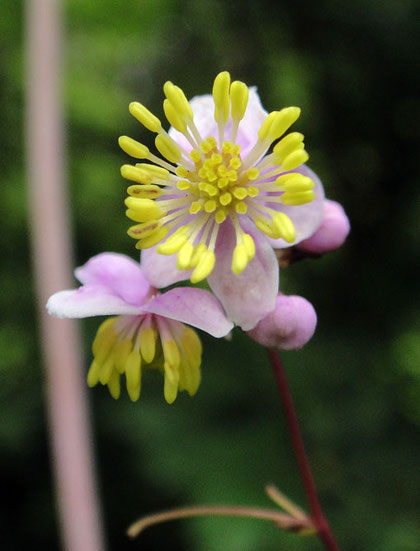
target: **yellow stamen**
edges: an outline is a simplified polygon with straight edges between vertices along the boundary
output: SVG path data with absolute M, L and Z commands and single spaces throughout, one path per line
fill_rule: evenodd
M 156 346 L 156 342 L 157 334 L 153 327 L 140 328 L 140 348 L 141 354 L 144 360 L 148 363 L 152 362 L 155 356 Z
M 153 132 L 158 133 L 161 129 L 161 123 L 159 119 L 148 110 L 145 106 L 138 102 L 133 102 L 129 104 L 129 110 L 132 115 L 144 126 L 149 130 Z
M 120 395 L 120 375 L 115 369 L 112 373 L 110 378 L 108 382 L 108 388 L 111 395 L 114 399 L 118 399 Z
M 140 354 L 137 350 L 133 350 L 129 355 L 127 359 L 126 364 L 125 370 L 127 391 L 131 400 L 134 402 L 137 401 L 140 395 L 141 387 L 141 358 Z
M 177 183 L 177 188 L 182 191 L 185 191 L 190 189 L 191 187 L 191 183 L 187 180 L 182 180 Z
M 215 256 L 214 252 L 210 251 L 206 251 L 201 257 L 196 267 L 192 273 L 190 278 L 192 283 L 197 283 L 207 278 L 207 277 L 212 271 L 214 267 L 215 261 Z
M 235 247 L 233 254 L 232 263 L 232 270 L 235 274 L 239 275 L 246 267 L 248 263 L 248 256 L 247 249 L 244 244 L 241 243 Z
M 190 156 L 194 163 L 199 163 L 201 159 L 201 155 L 199 151 L 197 150 L 193 150 L 190 152 Z
M 289 107 L 281 110 L 270 113 L 261 126 L 258 135 L 260 141 L 271 143 L 278 138 L 297 120 L 300 115 L 301 110 L 297 107 Z
M 95 338 L 93 342 L 92 349 L 93 354 L 96 361 L 101 364 L 105 361 L 110 351 L 113 346 L 116 339 L 116 334 L 114 328 L 116 318 L 110 318 L 103 323 L 99 329 Z
M 274 239 L 278 239 L 280 237 L 280 233 L 277 228 L 275 228 L 268 224 L 268 223 L 261 219 L 256 219 L 255 222 L 257 228 L 269 237 Z
M 187 178 L 189 174 L 189 173 L 188 169 L 181 165 L 176 168 L 176 173 L 179 177 L 183 178 Z
M 166 226 L 164 226 L 159 228 L 153 233 L 148 236 L 141 239 L 136 243 L 136 248 L 141 250 L 153 247 L 159 243 L 165 238 L 169 231 L 169 228 Z
M 167 169 L 157 166 L 153 164 L 145 163 L 138 163 L 137 162 L 136 167 L 145 171 L 150 175 L 155 178 L 161 179 L 164 180 L 168 180 L 169 178 L 169 172 Z
M 296 238 L 296 233 L 294 225 L 291 219 L 284 213 L 278 212 L 273 217 L 273 223 L 280 233 L 282 238 L 289 243 L 292 243 Z
M 220 196 L 219 200 L 221 205 L 226 206 L 230 204 L 232 200 L 232 196 L 231 193 L 227 192 L 224 193 L 224 194 Z
M 134 158 L 141 159 L 146 159 L 149 154 L 149 149 L 144 145 L 140 143 L 133 139 L 126 136 L 121 136 L 118 141 L 120 146 L 123 151 Z
M 303 148 L 303 141 L 304 137 L 302 133 L 294 132 L 289 134 L 283 138 L 274 146 L 273 151 L 277 163 L 281 164 L 284 159 L 293 151 L 298 148 Z
M 111 377 L 114 367 L 114 362 L 112 356 L 109 356 L 101 366 L 99 374 L 99 381 L 102 385 L 106 385 Z
M 153 221 L 135 225 L 130 227 L 127 231 L 129 236 L 135 239 L 141 239 L 153 234 L 160 226 L 160 222 L 156 220 L 151 220 Z
M 213 87 L 213 97 L 215 105 L 215 112 L 214 114 L 216 122 L 225 125 L 229 117 L 229 112 L 230 108 L 229 99 L 230 75 L 227 71 L 225 71 L 218 74 L 215 79 Z
M 161 154 L 169 161 L 173 163 L 178 163 L 181 158 L 181 152 L 177 145 L 166 135 L 159 134 L 155 139 L 155 143 L 156 147 Z
M 245 83 L 238 81 L 234 81 L 231 86 L 230 91 L 232 118 L 238 120 L 243 119 L 246 109 L 248 103 L 249 93 L 248 88 Z
M 135 197 L 151 199 L 154 199 L 161 196 L 162 192 L 161 188 L 155 185 L 131 185 L 127 190 L 127 192 L 130 196 Z
M 255 255 L 256 250 L 255 247 L 255 243 L 251 235 L 247 234 L 243 234 L 242 237 L 242 241 L 244 245 L 245 246 L 249 262 Z
M 220 224 L 224 222 L 226 219 L 226 214 L 223 210 L 219 209 L 216 214 L 215 217 L 215 219 L 216 223 Z
M 179 388 L 184 388 L 192 396 L 196 393 L 200 383 L 201 377 L 200 369 L 202 349 L 201 343 L 196 333 L 191 329 L 186 326 L 180 338 L 180 344 L 183 352 L 181 358 Z
M 248 179 L 252 181 L 257 179 L 259 175 L 259 171 L 256 167 L 252 167 L 246 171 L 246 175 Z
M 310 178 L 302 175 L 296 175 L 296 176 L 288 179 L 284 182 L 283 187 L 285 191 L 290 192 L 294 192 L 307 191 L 313 189 L 314 183 Z
M 306 150 L 296 150 L 287 156 L 282 163 L 282 168 L 288 171 L 293 170 L 302 164 L 306 162 L 310 158 Z
M 215 211 L 216 209 L 216 201 L 212 199 L 213 200 L 207 200 L 204 204 L 204 209 L 207 213 L 211 213 Z
M 166 97 L 170 102 L 173 106 L 174 110 L 178 113 L 178 116 L 190 119 L 194 118 L 193 117 L 193 112 L 185 95 L 181 88 L 180 88 L 168 80 L 164 85 L 163 89 Z
M 197 201 L 195 201 L 191 203 L 191 205 L 189 209 L 189 213 L 193 215 L 198 213 L 202 208 L 202 204 Z
M 99 382 L 99 375 L 101 367 L 101 365 L 97 360 L 93 360 L 89 369 L 87 378 L 87 382 L 88 386 L 92 388 L 93 387 Z
M 187 236 L 183 233 L 177 233 L 179 234 L 174 234 L 168 238 L 165 242 L 159 245 L 156 249 L 158 253 L 166 255 L 171 255 L 179 251 L 184 244 L 187 240 Z
M 239 201 L 239 202 L 235 204 L 235 211 L 239 214 L 246 214 L 246 213 L 248 209 L 247 204 L 243 201 Z
M 176 369 L 179 367 L 180 361 L 180 355 L 179 350 L 175 341 L 171 338 L 162 338 L 162 344 L 165 361 L 166 362 Z
M 146 171 L 136 167 L 129 165 L 123 165 L 121 168 L 121 175 L 126 179 L 136 182 L 144 184 L 152 184 L 152 176 Z
M 312 189 L 307 191 L 305 191 L 294 193 L 288 192 L 284 193 L 281 198 L 281 202 L 286 205 L 290 205 L 295 206 L 302 205 L 311 202 L 315 198 L 315 194 Z
M 168 121 L 174 128 L 182 133 L 186 131 L 187 127 L 186 123 L 185 118 L 181 117 L 171 102 L 167 99 L 165 99 L 163 105 L 165 115 Z
M 240 159 L 237 157 L 235 157 L 230 160 L 229 165 L 232 169 L 237 170 L 239 169 L 242 163 Z
M 158 204 L 151 199 L 147 199 L 131 197 L 127 197 L 125 200 L 125 204 L 128 208 L 128 209 L 137 213 L 141 221 L 145 222 L 153 220 L 162 216 L 162 214 L 158 206 Z
M 243 187 L 236 187 L 233 192 L 233 194 L 238 200 L 242 200 L 246 198 L 244 197 L 247 197 L 248 193 L 247 189 Z
M 189 269 L 190 262 L 192 257 L 194 247 L 188 240 L 181 248 L 178 253 L 177 260 L 177 268 L 180 270 L 185 270 Z
M 164 395 L 165 399 L 169 404 L 173 403 L 177 396 L 178 391 L 179 379 L 179 371 L 180 370 L 176 369 L 167 362 L 164 362 Z
M 124 373 L 125 369 L 126 362 L 129 355 L 132 350 L 132 344 L 131 339 L 122 339 L 115 345 L 114 354 L 114 359 L 115 367 L 118 373 Z
M 258 196 L 259 192 L 258 188 L 254 186 L 249 186 L 251 187 L 245 188 L 247 189 L 247 193 L 249 197 L 254 198 Z
M 207 250 L 207 249 L 206 245 L 202 242 L 200 243 L 194 247 L 194 250 L 192 254 L 190 262 L 190 266 L 191 268 L 195 268 L 198 264 L 202 256 Z

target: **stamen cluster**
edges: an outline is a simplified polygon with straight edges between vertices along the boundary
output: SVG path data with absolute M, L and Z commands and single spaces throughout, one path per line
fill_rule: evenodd
M 94 358 L 88 373 L 88 385 L 92 387 L 99 383 L 107 385 L 112 396 L 116 399 L 120 396 L 120 376 L 125 375 L 127 391 L 132 401 L 137 401 L 140 395 L 142 372 L 144 368 L 161 370 L 164 374 L 164 395 L 168 403 L 173 403 L 179 390 L 186 390 L 193 396 L 199 387 L 201 376 L 200 370 L 202 349 L 200 340 L 194 330 L 177 321 L 149 314 L 134 316 L 120 316 L 107 319 L 99 328 L 92 347 Z
M 128 230 L 129 235 L 138 240 L 136 248 L 143 249 L 158 245 L 157 252 L 166 255 L 177 254 L 178 269 L 192 270 L 191 281 L 196 283 L 206 278 L 212 271 L 216 262 L 215 247 L 220 227 L 227 222 L 233 224 L 237 242 L 232 255 L 232 271 L 239 275 L 255 255 L 255 241 L 243 228 L 245 218 L 252 220 L 256 228 L 269 237 L 292 243 L 295 239 L 295 230 L 292 220 L 281 209 L 281 205 L 292 205 L 297 207 L 314 200 L 313 181 L 308 177 L 293 171 L 309 158 L 304 146 L 302 133 L 294 132 L 282 137 L 300 115 L 300 108 L 290 107 L 270 113 L 262 123 L 255 144 L 245 156 L 241 155 L 241 145 L 237 142 L 239 125 L 246 112 L 249 92 L 245 84 L 238 81 L 231 83 L 229 73 L 223 72 L 216 77 L 213 88 L 214 115 L 218 128 L 218 140 L 213 136 L 202 137 L 194 122 L 193 111 L 182 90 L 168 81 L 164 86 L 164 112 L 170 124 L 185 136 L 190 145 L 187 151 L 162 128 L 160 120 L 141 104 L 136 102 L 130 104 L 130 113 L 147 128 L 157 134 L 154 144 L 165 160 L 153 155 L 147 147 L 126 136 L 120 137 L 119 144 L 132 157 L 152 162 L 122 166 L 122 176 L 136 184 L 128 187 L 127 216 L 137 223 Z M 280 138 L 270 155 L 263 156 L 274 142 Z M 229 121 L 229 139 L 225 140 Z

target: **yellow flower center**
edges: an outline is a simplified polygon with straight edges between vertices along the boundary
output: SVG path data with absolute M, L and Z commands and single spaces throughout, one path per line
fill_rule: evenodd
M 129 229 L 128 234 L 138 240 L 137 248 L 142 249 L 158 245 L 157 252 L 167 255 L 177 254 L 178 269 L 192 270 L 191 281 L 195 283 L 205 279 L 213 270 L 215 263 L 215 246 L 220 225 L 229 219 L 235 228 L 236 242 L 232 258 L 232 272 L 241 274 L 255 254 L 255 241 L 242 229 L 244 218 L 252 220 L 259 231 L 274 239 L 282 238 L 291 244 L 295 239 L 295 228 L 290 218 L 278 209 L 280 204 L 298 206 L 314 200 L 313 180 L 297 172 L 290 172 L 308 160 L 308 155 L 304 148 L 303 135 L 297 132 L 281 137 L 299 117 L 300 109 L 291 107 L 270 113 L 262 123 L 255 144 L 245 156 L 241 156 L 241 146 L 237 141 L 239 125 L 246 112 L 249 92 L 246 85 L 238 81 L 231 83 L 229 73 L 223 72 L 216 77 L 213 88 L 214 115 L 218 128 L 218 141 L 213 135 L 203 139 L 194 122 L 192 110 L 182 90 L 168 81 L 164 86 L 164 110 L 169 123 L 185 136 L 190 146 L 186 150 L 163 130 L 161 122 L 141 104 L 136 102 L 130 104 L 130 112 L 148 129 L 157 133 L 155 144 L 164 160 L 151 153 L 147 147 L 125 136 L 118 140 L 124 152 L 138 159 L 147 159 L 153 163 L 139 163 L 134 166 L 124 165 L 121 170 L 122 176 L 136 183 L 128 188 L 127 216 L 138 224 Z M 280 138 L 271 154 L 264 156 L 271 144 Z

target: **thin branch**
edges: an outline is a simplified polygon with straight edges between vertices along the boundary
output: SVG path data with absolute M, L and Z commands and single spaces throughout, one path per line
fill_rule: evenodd
M 185 507 L 161 512 L 143 517 L 134 523 L 128 528 L 127 533 L 130 538 L 134 538 L 147 528 L 154 525 L 169 521 L 200 516 L 225 516 L 251 518 L 271 521 L 275 523 L 277 527 L 285 530 L 298 532 L 307 530 L 314 527 L 312 523 L 307 517 L 300 519 L 296 519 L 289 515 L 275 511 L 249 507 L 233 506 L 210 506 L 204 505 L 202 506 Z

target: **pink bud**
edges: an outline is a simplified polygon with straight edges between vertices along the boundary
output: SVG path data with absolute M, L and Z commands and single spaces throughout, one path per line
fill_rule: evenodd
M 329 200 L 324 200 L 324 212 L 323 219 L 319 228 L 311 237 L 297 244 L 297 249 L 303 252 L 311 254 L 322 254 L 334 250 L 343 244 L 350 230 L 350 225 L 349 220 L 342 206 L 337 202 Z
M 308 342 L 314 333 L 317 321 L 317 315 L 311 303 L 304 298 L 299 296 L 289 296 L 278 294 L 275 309 L 258 323 L 255 328 L 247 332 L 249 336 L 257 342 L 267 347 L 275 347 L 287 350 L 299 349 Z

